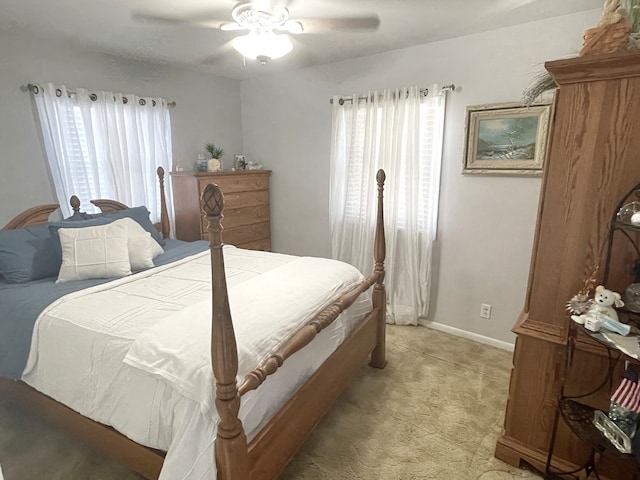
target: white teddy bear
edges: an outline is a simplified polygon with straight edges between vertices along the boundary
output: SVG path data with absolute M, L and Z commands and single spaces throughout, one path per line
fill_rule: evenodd
M 630 331 L 630 326 L 619 322 L 617 313 L 614 307 L 623 307 L 624 304 L 619 293 L 608 290 L 601 285 L 595 289 L 595 293 L 593 301 L 587 312 L 581 315 L 571 315 L 572 320 L 579 324 L 584 325 L 586 329 L 597 333 L 601 327 L 621 335 L 628 335 Z

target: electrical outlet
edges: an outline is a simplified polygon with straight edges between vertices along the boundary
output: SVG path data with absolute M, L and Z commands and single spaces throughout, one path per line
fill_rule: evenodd
M 492 306 L 488 304 L 482 304 L 481 307 L 480 313 L 480 317 L 488 319 L 492 318 L 491 317 L 491 312 Z

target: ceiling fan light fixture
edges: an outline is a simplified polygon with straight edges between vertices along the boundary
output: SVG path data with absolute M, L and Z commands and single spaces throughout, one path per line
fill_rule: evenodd
M 232 11 L 232 17 L 234 21 L 246 28 L 254 28 L 258 27 L 266 29 L 270 29 L 285 24 L 289 19 L 289 12 L 287 8 L 278 4 L 270 6 L 270 2 L 261 2 L 251 1 L 237 4 Z
M 289 53 L 293 49 L 293 45 L 290 39 L 287 35 L 278 35 L 271 31 L 252 31 L 244 36 L 236 37 L 232 42 L 232 46 L 241 54 L 247 58 L 254 59 L 260 59 L 261 63 L 266 63 L 265 59 L 272 60 L 279 58 Z

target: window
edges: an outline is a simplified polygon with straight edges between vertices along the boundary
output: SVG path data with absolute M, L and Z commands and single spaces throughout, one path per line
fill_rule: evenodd
M 71 195 L 79 196 L 83 210 L 90 211 L 94 209 L 90 199 L 109 198 L 131 206 L 145 205 L 149 208 L 153 221 L 158 221 L 160 214 L 160 200 L 156 176 L 156 168 L 161 165 L 169 172 L 171 165 L 171 127 L 167 102 L 161 98 L 149 99 L 107 92 L 92 92 L 82 89 L 70 93 L 65 87 L 47 84 L 34 87 L 33 91 L 46 152 L 58 199 L 65 216 L 71 214 L 68 202 Z M 167 187 L 168 205 L 171 209 L 171 189 Z
M 433 93 L 423 96 L 416 86 L 406 89 L 370 94 L 362 99 L 352 98 L 350 102 L 339 102 L 334 98 L 332 135 L 330 208 L 332 256 L 356 266 L 365 274 L 373 269 L 373 242 L 377 202 L 376 172 L 380 167 L 386 171 L 385 193 L 385 227 L 387 234 L 387 254 L 388 320 L 402 324 L 417 324 L 418 317 L 427 315 L 429 302 L 432 242 L 435 238 L 439 191 L 445 103 L 445 94 Z M 436 86 L 428 91 L 440 92 Z
M 399 183 L 397 220 L 396 227 L 405 229 L 408 218 L 407 205 L 409 201 L 407 197 L 407 185 L 411 182 L 416 182 L 418 186 L 416 221 L 420 230 L 425 231 L 429 228 L 435 229 L 435 224 L 429 220 L 431 211 L 437 208 L 437 198 L 433 198 L 432 192 L 439 190 L 440 172 L 440 158 L 442 147 L 443 121 L 441 109 L 442 97 L 435 97 L 421 103 L 419 109 L 417 176 L 409 176 L 406 161 L 400 161 L 399 176 L 403 179 Z M 349 165 L 349 172 L 344 209 L 344 215 L 352 220 L 365 221 L 367 216 L 366 204 L 367 198 L 361 191 L 361 183 L 364 173 L 364 164 L 366 155 L 376 164 L 380 164 L 381 143 L 383 139 L 382 132 L 382 108 L 378 107 L 373 116 L 374 122 L 367 118 L 372 113 L 365 109 L 351 109 L 345 111 L 344 125 L 351 125 L 349 132 L 343 132 L 347 140 L 344 156 Z M 401 142 L 401 157 L 406 158 L 409 154 L 408 130 L 403 130 Z M 372 145 L 368 143 L 371 138 L 375 139 Z M 410 120 L 405 118 L 405 123 Z

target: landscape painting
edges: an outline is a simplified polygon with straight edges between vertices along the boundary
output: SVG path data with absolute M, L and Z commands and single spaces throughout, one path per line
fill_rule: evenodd
M 528 107 L 517 104 L 503 104 L 499 105 L 486 105 L 467 107 L 467 114 L 465 148 L 465 156 L 463 164 L 463 173 L 530 175 L 541 174 L 543 166 L 549 127 L 550 105 L 539 105 Z

